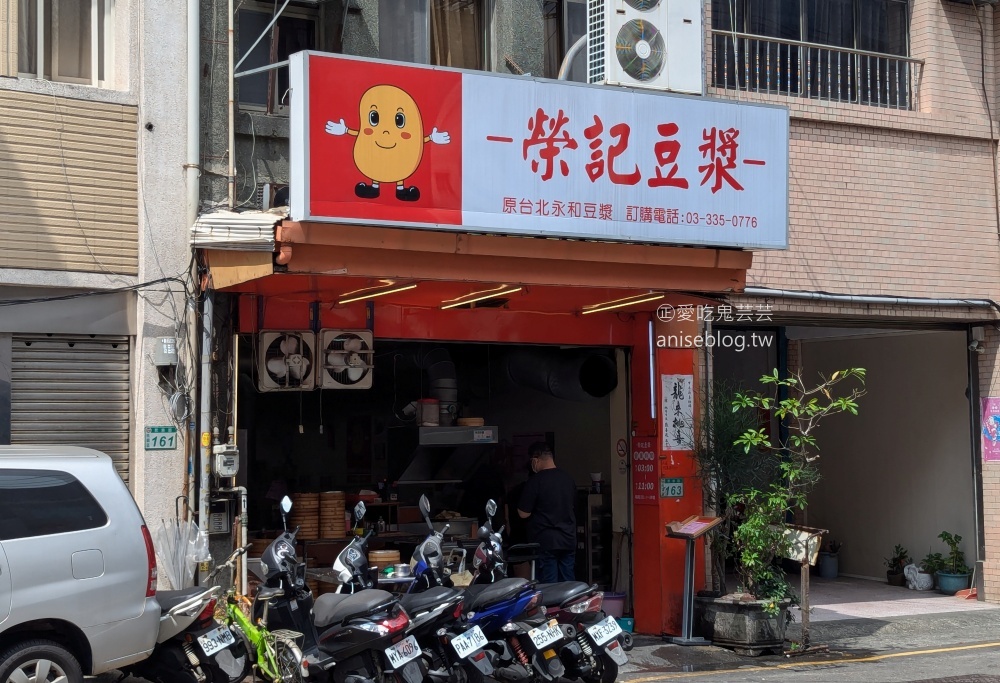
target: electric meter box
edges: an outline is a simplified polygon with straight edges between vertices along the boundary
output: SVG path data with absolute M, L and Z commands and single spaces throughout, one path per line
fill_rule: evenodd
M 231 477 L 235 477 L 239 471 L 239 462 L 240 460 L 239 451 L 234 445 L 224 444 L 214 446 L 213 450 L 214 456 L 214 471 L 217 476 L 226 478 Z
M 178 362 L 177 341 L 175 337 L 161 337 L 156 340 L 153 352 L 153 363 L 158 367 L 176 366 Z

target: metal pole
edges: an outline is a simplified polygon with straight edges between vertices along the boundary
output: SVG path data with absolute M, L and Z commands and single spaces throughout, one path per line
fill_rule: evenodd
M 800 569 L 801 579 L 800 589 L 802 596 L 800 607 L 802 614 L 802 650 L 808 649 L 809 643 L 809 592 L 810 566 L 807 560 L 802 560 Z
M 689 641 L 692 636 L 692 623 L 693 612 L 694 570 L 695 540 L 689 537 L 686 541 L 685 582 L 683 602 L 682 636 L 685 641 Z

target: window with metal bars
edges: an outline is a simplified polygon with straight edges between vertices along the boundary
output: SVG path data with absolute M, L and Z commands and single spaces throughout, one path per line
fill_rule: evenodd
M 712 84 L 720 87 L 898 108 L 912 108 L 916 61 L 908 58 L 909 47 L 908 0 L 712 0 L 713 48 Z

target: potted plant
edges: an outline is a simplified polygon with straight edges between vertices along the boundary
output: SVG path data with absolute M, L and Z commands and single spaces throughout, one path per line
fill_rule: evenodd
M 842 546 L 841 542 L 832 539 L 824 543 L 819 553 L 818 566 L 819 575 L 823 578 L 837 578 L 839 571 L 839 551 Z
M 959 547 L 962 540 L 962 536 L 944 531 L 937 536 L 949 546 L 949 552 L 947 557 L 943 559 L 936 572 L 938 591 L 947 595 L 953 595 L 959 591 L 969 588 L 971 573 L 971 568 L 966 565 L 964 554 Z
M 834 396 L 835 386 L 847 380 L 864 381 L 865 369 L 853 368 L 836 372 L 815 386 L 807 389 L 799 373 L 782 380 L 777 370 L 761 378 L 761 383 L 778 389 L 779 397 L 765 396 L 757 392 L 737 393 L 732 403 L 732 412 L 745 411 L 755 416 L 772 413 L 785 422 L 787 436 L 776 443 L 772 440 L 767 427 L 758 426 L 745 430 L 734 443 L 742 448 L 744 456 L 765 454 L 762 465 L 769 476 L 766 481 L 750 483 L 727 495 L 724 502 L 731 512 L 733 525 L 730 549 L 739 581 L 737 592 L 705 601 L 702 623 L 703 634 L 715 644 L 731 648 L 741 654 L 756 655 L 783 648 L 785 628 L 792 616 L 788 608 L 798 600 L 780 565 L 781 558 L 789 555 L 790 543 L 788 520 L 796 510 L 805 509 L 808 494 L 819 480 L 816 429 L 825 416 L 844 412 L 857 414 L 857 399 L 865 393 L 863 389 L 853 388 L 846 395 Z M 732 463 L 741 466 L 737 457 Z
M 911 561 L 907 549 L 898 543 L 894 548 L 890 557 L 885 558 L 887 582 L 891 585 L 902 587 L 906 585 L 905 576 L 903 570 Z

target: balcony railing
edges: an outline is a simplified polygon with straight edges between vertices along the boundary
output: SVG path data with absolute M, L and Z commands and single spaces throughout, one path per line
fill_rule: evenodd
M 715 87 L 901 109 L 916 109 L 915 99 L 924 61 L 906 57 L 798 41 L 784 40 L 713 29 L 713 49 L 712 82 Z

